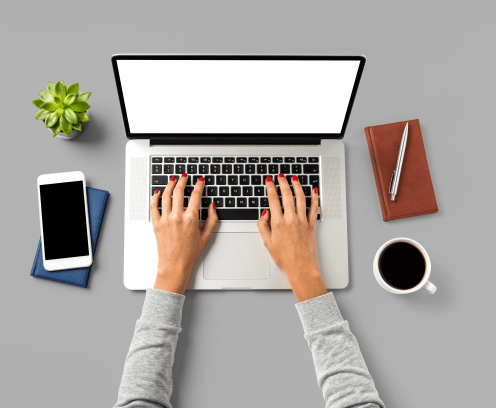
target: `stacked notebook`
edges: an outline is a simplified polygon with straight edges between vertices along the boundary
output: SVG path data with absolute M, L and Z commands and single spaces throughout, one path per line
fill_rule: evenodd
M 56 271 L 51 272 L 46 270 L 43 266 L 43 260 L 41 238 L 40 240 L 31 272 L 31 276 L 87 288 L 91 267 Z M 109 195 L 108 191 L 87 187 L 88 212 L 91 235 L 93 258 L 94 263 L 96 249 L 101 228 L 106 208 Z

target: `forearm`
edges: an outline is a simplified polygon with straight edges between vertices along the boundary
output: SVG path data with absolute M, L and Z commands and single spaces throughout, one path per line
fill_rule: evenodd
M 296 305 L 312 355 L 317 376 L 318 385 L 322 390 L 325 401 L 326 407 L 339 408 L 357 407 L 364 408 L 383 408 L 384 404 L 380 399 L 372 378 L 369 373 L 356 340 L 349 328 L 348 322 L 343 320 L 331 292 L 322 296 L 300 303 Z
M 114 408 L 128 408 L 135 407 L 146 408 L 171 407 L 170 400 L 172 392 L 172 369 L 178 336 L 181 329 L 182 306 L 185 298 L 180 294 L 162 291 L 154 289 L 148 289 L 141 317 L 137 322 L 133 339 L 126 359 L 117 402 Z

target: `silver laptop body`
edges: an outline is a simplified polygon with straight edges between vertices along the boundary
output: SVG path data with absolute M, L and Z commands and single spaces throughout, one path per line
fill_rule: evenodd
M 265 202 L 263 196 L 243 195 L 247 192 L 261 192 L 264 182 L 259 184 L 258 171 L 275 179 L 282 168 L 298 171 L 297 175 L 313 182 L 309 187 L 318 186 L 321 199 L 316 232 L 320 270 L 327 288 L 336 290 L 348 285 L 347 215 L 346 208 L 345 151 L 342 141 L 365 61 L 365 57 L 311 56 L 168 55 L 113 55 L 112 60 L 128 141 L 126 146 L 125 189 L 124 286 L 132 290 L 142 290 L 153 286 L 157 267 L 157 250 L 149 213 L 151 193 L 158 182 L 165 185 L 169 176 L 184 168 L 197 171 L 190 178 L 202 174 L 198 169 L 212 169 L 212 199 L 223 205 L 217 210 L 223 213 L 209 244 L 194 266 L 188 289 L 290 289 L 283 273 L 272 260 L 261 240 L 256 223 Z M 255 181 L 254 185 L 230 185 L 232 179 L 239 183 Z M 236 191 L 241 191 L 241 196 L 229 197 Z M 255 171 L 246 175 L 235 171 Z M 230 219 L 237 217 L 238 212 L 243 214 L 241 219 Z

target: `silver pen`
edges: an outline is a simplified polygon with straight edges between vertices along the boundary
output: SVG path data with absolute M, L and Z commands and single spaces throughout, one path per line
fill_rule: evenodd
M 408 133 L 408 122 L 407 122 L 404 130 L 400 146 L 396 167 L 392 174 L 389 188 L 389 192 L 391 195 L 391 201 L 395 201 L 395 197 L 397 193 L 403 161 L 407 141 Z

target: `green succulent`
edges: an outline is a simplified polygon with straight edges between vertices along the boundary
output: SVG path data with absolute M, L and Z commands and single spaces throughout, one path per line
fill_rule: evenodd
M 79 83 L 72 84 L 68 88 L 63 81 L 55 83 L 49 81 L 47 90 L 38 91 L 40 98 L 32 101 L 35 106 L 40 109 L 35 115 L 35 119 L 44 120 L 46 128 L 50 128 L 54 137 L 62 131 L 69 137 L 73 129 L 81 131 L 81 123 L 90 121 L 90 118 L 86 111 L 91 107 L 87 102 L 92 92 L 85 92 L 79 93 Z

